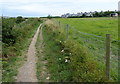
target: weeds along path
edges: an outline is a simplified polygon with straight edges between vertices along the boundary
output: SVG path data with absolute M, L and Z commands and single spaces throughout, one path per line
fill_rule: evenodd
M 49 71 L 46 66 L 48 63 L 48 62 L 45 58 L 44 50 L 44 46 L 45 46 L 42 34 L 42 28 L 41 26 L 40 33 L 38 40 L 36 44 L 38 45 L 36 45 L 37 51 L 38 60 L 37 63 L 37 77 L 38 75 L 39 82 L 52 82 L 50 80 L 50 76 Z
M 37 81 L 36 71 L 36 67 L 37 57 L 35 53 L 36 53 L 36 49 L 35 46 L 39 32 L 39 30 L 41 26 L 41 23 L 37 30 L 32 40 L 28 50 L 27 56 L 27 60 L 23 66 L 21 67 L 20 67 L 17 77 L 17 82 L 37 82 L 38 80 Z

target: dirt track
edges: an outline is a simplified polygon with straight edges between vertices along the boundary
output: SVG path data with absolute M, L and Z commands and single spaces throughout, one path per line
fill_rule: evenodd
M 21 67 L 20 67 L 17 77 L 17 82 L 37 82 L 38 81 L 36 75 L 36 65 L 37 57 L 35 53 L 36 53 L 36 49 L 35 46 L 38 36 L 40 27 L 42 26 L 40 25 L 37 30 L 37 31 L 34 36 L 29 47 L 27 55 L 27 60 L 23 66 Z

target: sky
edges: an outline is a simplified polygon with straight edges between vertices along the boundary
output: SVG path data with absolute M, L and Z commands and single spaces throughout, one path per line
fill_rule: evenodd
M 69 13 L 87 12 L 92 11 L 97 11 L 118 10 L 118 4 L 119 0 L 0 0 L 0 14 L 6 16 L 10 16 L 15 17 L 19 16 L 30 17 L 42 17 L 50 15 L 55 16 L 61 16 L 62 14 Z

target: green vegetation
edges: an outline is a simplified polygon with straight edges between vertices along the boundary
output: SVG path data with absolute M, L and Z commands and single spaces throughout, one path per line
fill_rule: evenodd
M 3 37 L 2 42 L 8 44 L 9 45 L 14 43 L 16 41 L 14 40 L 15 38 L 12 34 L 12 28 L 13 28 L 15 24 L 15 20 L 17 20 L 15 18 L 11 18 L 7 19 L 8 18 L 2 18 L 2 39 Z
M 83 32 L 90 34 L 94 34 L 98 36 L 103 36 L 104 38 L 106 34 L 111 34 L 113 39 L 118 40 L 118 19 L 116 18 L 109 18 L 111 17 L 107 18 L 108 17 L 104 18 L 69 18 L 65 19 L 67 18 L 57 19 L 58 20 L 62 23 L 60 24 L 66 24 L 70 25 L 73 29 L 77 29 L 78 31 Z
M 112 79 L 117 80 L 118 70 L 118 63 L 117 59 L 118 55 L 118 27 L 117 23 L 118 25 L 118 19 L 116 18 L 81 18 L 83 19 L 79 18 L 80 19 L 76 18 L 73 18 L 69 19 L 58 19 L 56 20 L 60 21 L 61 25 L 60 26 L 65 29 L 66 32 L 66 24 L 70 25 L 69 26 L 68 30 L 69 34 L 69 38 L 70 37 L 78 42 L 82 45 L 89 49 L 89 50 L 98 61 L 104 64 L 105 67 L 105 45 L 106 37 L 105 39 L 106 34 L 111 34 L 112 41 L 111 44 L 111 78 L 114 78 Z
M 48 77 L 49 71 L 46 66 L 47 66 L 48 62 L 47 64 L 47 60 L 45 56 L 44 49 L 44 44 L 43 40 L 40 39 L 41 37 L 39 33 L 38 38 L 36 44 L 36 52 L 37 52 L 36 56 L 38 57 L 37 62 L 37 73 L 36 71 L 37 77 L 39 82 L 48 82 L 48 80 L 46 78 Z
M 2 32 L 2 36 L 4 37 L 2 40 L 2 47 L 3 45 L 2 54 L 2 59 L 3 57 L 2 62 L 3 66 L 2 81 L 5 82 L 14 82 L 16 78 L 18 68 L 19 68 L 22 63 L 26 60 L 26 56 L 25 55 L 27 51 L 28 47 L 30 43 L 31 39 L 33 36 L 37 28 L 41 22 L 42 21 L 37 18 L 29 18 L 27 21 L 19 23 L 20 24 L 16 24 L 16 18 L 3 18 L 3 23 L 2 28 L 3 28 Z
M 51 80 L 59 82 L 61 81 L 64 82 L 75 82 L 73 81 L 80 82 L 102 82 L 107 81 L 105 75 L 105 67 L 103 63 L 95 59 L 97 58 L 93 56 L 95 55 L 84 45 L 83 46 L 82 40 L 76 40 L 76 38 L 73 38 L 73 33 L 76 33 L 74 32 L 69 32 L 69 36 L 67 40 L 66 37 L 66 33 L 65 29 L 56 25 L 49 20 L 48 20 L 44 26 L 43 29 L 43 34 L 45 45 L 44 51 L 47 61 L 48 59 L 48 64 L 47 66 L 50 71 L 51 76 Z M 112 77 L 111 81 L 115 80 L 114 79 L 114 77 Z
M 27 52 L 27 49 L 34 34 L 39 24 L 43 22 L 44 20 L 43 29 L 43 44 L 40 40 L 40 35 L 36 44 L 38 60 L 37 65 L 37 75 L 38 79 L 40 82 L 45 80 L 45 78 L 42 78 L 41 75 L 42 70 L 41 68 L 42 66 L 46 66 L 50 75 L 50 80 L 54 81 L 55 82 L 104 82 L 108 81 L 105 76 L 105 35 L 107 34 L 111 34 L 112 36 L 112 44 L 111 51 L 112 49 L 111 62 L 111 77 L 109 81 L 117 81 L 117 75 L 118 69 L 117 58 L 118 54 L 117 50 L 118 42 L 118 33 L 117 22 L 118 22 L 117 18 L 58 18 L 53 20 L 52 18 L 42 20 L 38 18 L 28 18 L 30 19 L 24 21 L 22 20 L 17 20 L 23 18 L 19 17 L 17 18 L 3 18 L 3 23 L 2 28 L 3 26 L 2 34 L 4 38 L 2 40 L 2 47 L 3 45 L 2 54 L 3 74 L 2 81 L 5 82 L 11 82 L 15 81 L 17 73 L 18 68 L 23 64 L 26 59 L 25 53 Z M 47 60 L 47 64 L 42 63 L 42 62 Z M 41 49 L 41 44 L 45 47 Z M 41 58 L 42 54 L 44 56 Z
M 38 57 L 37 61 L 38 59 L 37 64 L 37 71 L 36 75 L 37 73 L 37 77 L 40 83 L 41 81 L 42 83 L 41 71 L 42 73 L 42 66 L 46 66 L 42 63 L 40 62 L 44 60 L 45 59 L 42 57 L 40 57 L 44 54 L 40 52 L 42 52 L 41 49 L 41 45 L 42 43 L 40 39 L 40 35 L 39 33 L 38 38 L 35 46 L 36 48 L 37 55 L 36 53 L 37 58 Z M 43 80 L 43 82 L 44 82 L 44 81 Z
M 16 23 L 20 23 L 26 20 L 23 18 L 21 17 L 23 16 L 18 16 L 16 20 Z

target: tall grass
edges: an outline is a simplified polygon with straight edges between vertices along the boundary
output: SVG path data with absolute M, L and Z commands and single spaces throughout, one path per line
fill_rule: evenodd
M 69 26 L 69 32 L 68 30 L 69 34 L 69 38 L 70 37 L 74 40 L 75 40 L 85 47 L 87 47 L 89 50 L 98 61 L 104 64 L 105 67 L 105 56 L 106 48 L 105 50 L 106 44 L 106 34 L 111 34 L 111 58 L 110 62 L 111 68 L 110 70 L 111 74 L 111 78 L 114 78 L 112 79 L 117 80 L 118 72 L 118 58 L 117 60 L 118 56 L 118 35 L 117 20 L 118 22 L 117 18 L 81 18 L 83 19 L 79 18 L 74 18 L 68 19 L 70 18 L 64 19 L 65 18 L 61 19 L 55 19 L 56 22 L 56 20 L 60 21 L 61 24 L 60 25 L 57 23 L 59 26 L 65 29 L 66 29 L 66 24 L 70 25 Z
M 45 52 L 44 52 L 46 57 L 47 57 L 48 62 L 49 62 L 47 66 L 50 71 L 51 76 L 51 80 L 59 82 L 93 82 L 102 82 L 107 81 L 105 75 L 105 69 L 104 65 L 95 59 L 94 55 L 90 52 L 88 48 L 84 46 L 79 42 L 75 40 L 71 37 L 70 36 L 67 40 L 66 38 L 66 34 L 64 30 L 65 29 L 60 28 L 54 24 L 50 21 L 48 20 L 44 26 L 43 29 L 43 33 L 45 45 Z

